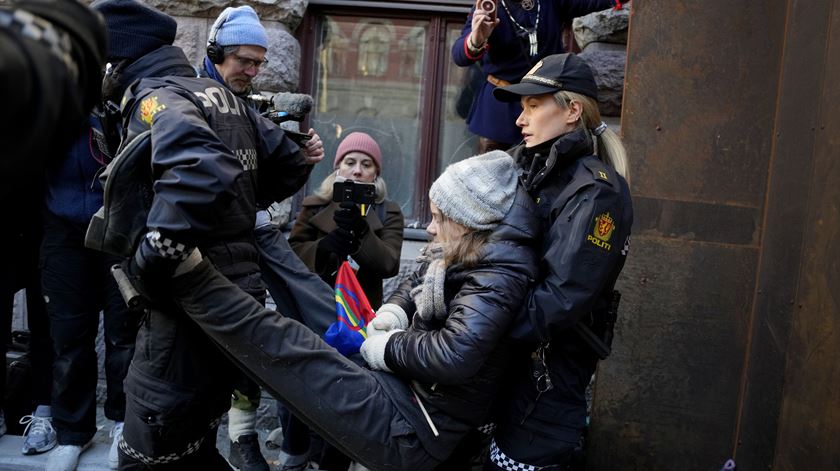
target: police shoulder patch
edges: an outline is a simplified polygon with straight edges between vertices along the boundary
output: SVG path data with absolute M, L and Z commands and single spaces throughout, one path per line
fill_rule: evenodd
M 166 105 L 158 102 L 158 96 L 152 96 L 141 101 L 140 106 L 140 117 L 141 121 L 149 125 L 151 125 L 155 114 L 162 110 L 166 109 Z
M 592 230 L 587 236 L 587 241 L 598 247 L 607 251 L 611 251 L 611 245 L 610 240 L 616 227 L 614 218 L 608 212 L 604 212 L 595 217 Z

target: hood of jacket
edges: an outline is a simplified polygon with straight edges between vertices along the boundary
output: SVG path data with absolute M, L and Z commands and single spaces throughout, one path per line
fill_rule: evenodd
M 116 67 L 103 83 L 103 98 L 114 102 L 119 105 L 123 95 L 128 87 L 136 81 L 143 78 L 152 77 L 178 76 L 191 77 L 197 76 L 197 72 L 189 62 L 184 53 L 179 47 L 167 45 L 157 49 L 141 57 L 135 61 L 121 65 Z

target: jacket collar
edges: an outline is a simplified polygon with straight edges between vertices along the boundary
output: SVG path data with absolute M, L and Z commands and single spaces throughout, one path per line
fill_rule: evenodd
M 543 167 L 532 170 L 538 173 L 530 178 L 530 183 L 525 186 L 530 191 L 540 186 L 547 176 L 557 174 L 573 162 L 582 157 L 592 155 L 594 148 L 590 135 L 586 130 L 579 128 L 557 138 L 550 150 Z M 521 167 L 525 165 L 531 166 L 523 143 L 511 152 Z M 539 155 L 532 157 L 538 159 Z
M 166 45 L 153 51 L 128 64 L 117 75 L 113 96 L 108 98 L 114 100 L 118 103 L 124 93 L 132 83 L 140 79 L 150 77 L 180 76 L 195 77 L 197 72 L 190 64 L 183 51 L 178 47 Z

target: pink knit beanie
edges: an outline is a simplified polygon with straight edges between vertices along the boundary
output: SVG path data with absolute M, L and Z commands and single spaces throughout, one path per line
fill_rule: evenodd
M 377 166 L 377 174 L 381 173 L 381 151 L 379 146 L 375 140 L 367 134 L 362 132 L 353 132 L 345 137 L 343 141 L 339 144 L 334 161 L 334 168 L 338 168 L 339 164 L 346 154 L 353 152 L 361 152 L 371 157 Z

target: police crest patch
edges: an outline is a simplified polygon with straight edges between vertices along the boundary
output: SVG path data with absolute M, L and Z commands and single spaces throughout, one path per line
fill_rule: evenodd
M 587 241 L 607 251 L 611 251 L 611 245 L 609 242 L 615 227 L 615 222 L 608 212 L 597 215 L 594 221 L 594 227 L 592 233 L 587 235 Z
M 158 98 L 155 96 L 148 98 L 144 99 L 140 104 L 140 120 L 151 126 L 154 115 L 158 112 L 162 110 L 166 109 L 166 106 L 158 103 Z

